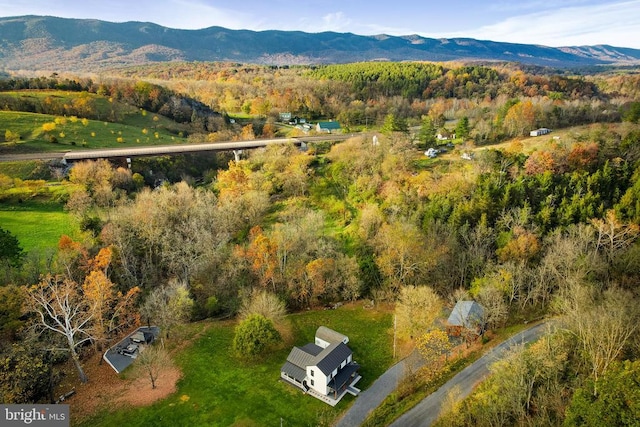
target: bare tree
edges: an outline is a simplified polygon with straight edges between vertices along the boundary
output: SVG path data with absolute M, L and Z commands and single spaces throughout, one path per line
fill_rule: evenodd
M 155 389 L 157 384 L 157 380 L 164 369 L 165 370 L 171 366 L 171 360 L 169 355 L 165 349 L 158 345 L 146 346 L 140 353 L 136 359 L 136 363 L 149 378 L 153 389 Z
M 557 302 L 559 310 L 564 316 L 566 328 L 577 337 L 582 353 L 590 367 L 591 375 L 594 381 L 594 394 L 597 394 L 597 381 L 606 372 L 609 367 L 623 352 L 638 329 L 639 312 L 632 295 L 628 292 L 618 288 L 611 288 L 601 293 L 586 285 L 572 285 Z
M 34 327 L 41 332 L 50 332 L 62 336 L 66 342 L 65 350 L 69 352 L 78 372 L 81 382 L 86 383 L 88 379 L 81 365 L 77 349 L 85 343 L 92 340 L 91 329 L 93 318 L 93 313 L 90 309 L 89 304 L 79 291 L 78 284 L 68 279 L 60 279 L 49 276 L 27 291 L 27 306 L 29 311 L 35 313 Z
M 251 294 L 246 296 L 243 301 L 240 311 L 240 318 L 245 319 L 252 314 L 259 314 L 272 321 L 277 325 L 284 317 L 286 310 L 284 302 L 276 296 L 276 295 L 264 290 L 254 290 Z
M 147 298 L 141 310 L 142 317 L 149 323 L 156 322 L 168 339 L 171 328 L 186 321 L 190 315 L 193 302 L 186 284 L 173 279 L 166 285 L 154 289 Z
M 633 224 L 625 224 L 620 222 L 616 216 L 615 211 L 608 210 L 604 219 L 592 219 L 592 225 L 596 228 L 597 248 L 605 252 L 607 259 L 611 262 L 617 253 L 631 245 L 637 238 L 640 233 L 640 226 Z

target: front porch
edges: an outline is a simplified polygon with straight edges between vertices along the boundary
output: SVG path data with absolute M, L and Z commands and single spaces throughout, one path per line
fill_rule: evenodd
M 358 374 L 352 381 L 341 390 L 337 393 L 332 396 L 330 395 L 323 395 L 314 390 L 310 388 L 306 393 L 332 406 L 337 405 L 340 401 L 347 393 L 357 396 L 360 391 L 355 385 L 362 377 Z

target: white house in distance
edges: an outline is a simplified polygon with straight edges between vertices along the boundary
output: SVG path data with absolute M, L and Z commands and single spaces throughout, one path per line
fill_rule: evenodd
M 335 406 L 347 392 L 355 396 L 361 391 L 353 386 L 362 378 L 358 374 L 359 365 L 353 361 L 352 352 L 347 345 L 348 337 L 321 325 L 316 332 L 315 341 L 302 347 L 294 347 L 290 353 L 281 369 L 281 378 L 326 403 Z
M 546 128 L 541 128 L 529 132 L 531 137 L 535 137 L 545 135 L 550 133 L 551 131 L 550 129 Z

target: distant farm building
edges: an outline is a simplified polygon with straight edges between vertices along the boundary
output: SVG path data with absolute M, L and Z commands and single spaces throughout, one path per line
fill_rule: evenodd
M 342 131 L 342 129 L 338 121 L 323 121 L 322 122 L 318 122 L 316 126 L 316 130 L 317 132 L 326 133 L 338 133 Z
M 456 137 L 455 133 L 451 133 L 444 131 L 442 132 L 437 134 L 436 136 L 437 140 L 444 141 L 444 140 L 455 139 Z
M 289 122 L 292 118 L 292 113 L 290 112 L 283 112 L 279 113 L 279 120 L 282 122 Z
M 551 131 L 550 129 L 546 128 L 539 128 L 541 129 L 537 129 L 530 132 L 530 136 L 533 137 L 535 137 L 545 135 L 550 133 Z

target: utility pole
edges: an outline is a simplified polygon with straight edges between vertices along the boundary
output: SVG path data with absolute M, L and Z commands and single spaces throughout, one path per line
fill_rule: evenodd
M 393 358 L 395 361 L 396 355 L 396 337 L 397 321 L 397 317 L 394 313 L 394 326 L 393 345 Z

